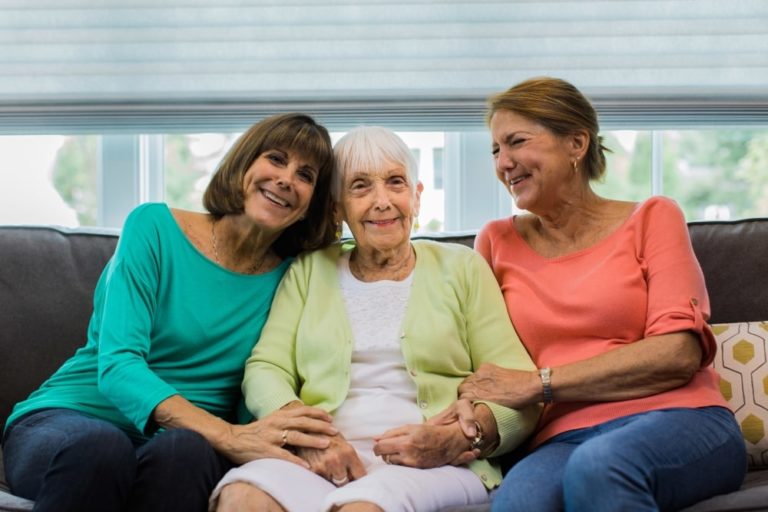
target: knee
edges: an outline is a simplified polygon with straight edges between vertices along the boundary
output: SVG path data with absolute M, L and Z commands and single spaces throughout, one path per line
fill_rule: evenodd
M 574 485 L 581 485 L 587 479 L 601 478 L 607 471 L 611 461 L 611 454 L 605 445 L 598 443 L 584 443 L 573 452 L 565 465 L 563 479 L 566 487 L 571 483 Z
M 172 478 L 187 485 L 200 484 L 208 494 L 228 468 L 224 458 L 217 453 L 209 442 L 201 435 L 193 431 L 184 429 L 173 429 L 158 434 L 137 450 L 138 471 L 144 475 L 153 475 L 155 481 L 162 481 L 168 478 Z
M 505 477 L 500 486 L 492 495 L 491 506 L 491 512 L 527 512 L 539 510 L 560 510 L 559 487 L 555 490 L 550 489 L 552 481 L 543 481 L 538 477 L 539 471 L 515 471 L 514 467 Z
M 234 512 L 248 510 L 258 510 L 270 512 L 284 512 L 284 508 L 273 498 L 265 492 L 249 484 L 242 482 L 234 482 L 223 487 L 219 495 L 216 510 L 218 512 Z
M 186 429 L 173 429 L 158 434 L 145 445 L 148 454 L 161 460 L 172 461 L 180 467 L 190 465 L 194 467 L 217 456 L 211 444 L 199 433 Z
M 569 495 L 572 491 L 577 490 L 588 495 L 593 492 L 602 492 L 620 482 L 627 482 L 634 471 L 634 465 L 632 461 L 624 460 L 620 451 L 610 444 L 597 441 L 584 443 L 575 450 L 569 458 L 564 468 L 563 483 L 565 494 Z
M 342 505 L 333 507 L 331 512 L 385 512 L 382 508 L 375 504 L 368 502 L 354 502 Z
M 69 434 L 67 440 L 61 447 L 60 457 L 68 458 L 74 456 L 81 461 L 83 468 L 89 468 L 96 474 L 102 474 L 110 472 L 128 472 L 132 473 L 135 469 L 135 448 L 127 435 L 111 424 L 106 423 L 94 425 L 90 428 Z

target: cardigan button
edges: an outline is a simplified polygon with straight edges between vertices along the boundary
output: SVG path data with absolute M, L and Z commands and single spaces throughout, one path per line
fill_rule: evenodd
M 419 405 L 421 409 L 426 409 L 428 406 L 427 402 L 423 401 L 421 401 Z
M 692 298 L 691 300 L 691 304 L 695 306 L 699 305 L 698 304 L 698 300 L 696 298 Z

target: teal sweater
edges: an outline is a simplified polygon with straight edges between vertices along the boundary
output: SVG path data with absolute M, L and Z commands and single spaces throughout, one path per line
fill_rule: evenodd
M 533 370 L 534 365 L 511 325 L 499 287 L 489 267 L 480 255 L 464 246 L 426 241 L 413 241 L 417 257 L 411 293 L 401 332 L 401 346 L 407 368 L 417 386 L 417 401 L 426 419 L 440 412 L 456 399 L 458 384 L 485 361 L 509 368 Z M 338 245 L 300 256 L 290 268 L 278 290 L 270 316 L 246 366 L 243 390 L 249 410 L 257 417 L 262 417 L 291 401 L 299 399 L 308 405 L 317 406 L 332 412 L 344 401 L 348 393 L 353 342 L 339 283 L 336 263 L 343 251 L 351 250 L 352 244 Z M 488 404 L 494 414 L 502 442 L 495 454 L 507 452 L 522 442 L 532 431 L 538 418 L 539 408 L 533 407 L 520 411 L 505 408 L 495 404 Z M 470 465 L 488 487 L 494 487 L 502 481 L 498 466 L 482 459 Z
M 87 334 L 87 342 L 60 369 L 26 400 L 16 405 L 7 424 L 24 414 L 42 408 L 68 408 L 113 423 L 137 440 L 153 434 L 156 425 L 150 420 L 153 409 L 163 400 L 178 394 L 208 412 L 231 421 L 235 419 L 244 364 L 263 327 L 277 286 L 289 264 L 286 260 L 277 269 L 262 275 L 244 275 L 228 271 L 208 259 L 194 247 L 181 230 L 165 204 L 144 204 L 135 209 L 126 220 L 115 254 L 105 268 L 96 286 L 93 312 Z

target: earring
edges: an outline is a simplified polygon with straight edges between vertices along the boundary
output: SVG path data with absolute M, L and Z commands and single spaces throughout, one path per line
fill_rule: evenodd
M 574 158 L 572 165 L 573 165 L 573 169 L 574 173 L 578 173 L 578 158 L 576 158 L 575 160 Z
M 336 224 L 335 237 L 336 240 L 339 240 L 341 238 L 342 234 L 342 223 L 340 222 Z
M 417 215 L 414 219 L 414 222 L 412 227 L 413 231 L 418 231 L 420 228 L 419 219 Z

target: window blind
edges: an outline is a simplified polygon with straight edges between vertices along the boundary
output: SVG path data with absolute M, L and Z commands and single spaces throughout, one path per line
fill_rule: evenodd
M 768 2 L 761 0 L 646 0 L 642 1 L 578 0 L 492 1 L 281 0 L 277 1 L 211 0 L 0 0 L 0 133 L 7 133 L 208 130 L 241 129 L 264 115 L 289 110 L 308 111 L 336 130 L 364 122 L 386 124 L 398 129 L 433 128 L 444 130 L 482 128 L 485 97 L 535 75 L 564 77 L 586 92 L 598 107 L 604 125 L 768 124 Z

